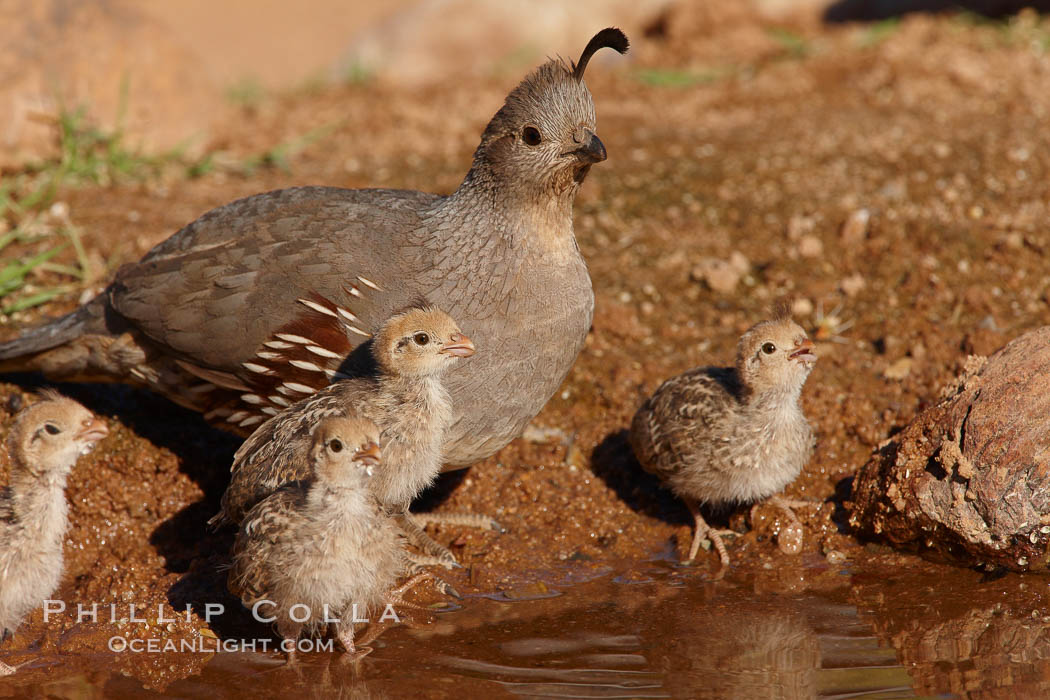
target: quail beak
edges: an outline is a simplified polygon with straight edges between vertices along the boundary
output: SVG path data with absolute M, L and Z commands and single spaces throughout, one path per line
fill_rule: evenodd
M 454 333 L 450 338 L 449 342 L 445 343 L 440 351 L 441 354 L 445 354 L 463 358 L 472 356 L 475 352 L 475 347 L 472 341 L 465 335 L 461 333 Z
M 588 166 L 597 163 L 601 162 L 607 159 L 607 153 L 603 143 L 595 133 L 589 129 L 583 129 L 582 137 L 578 138 L 579 147 L 569 153 L 575 156 L 581 164 Z
M 358 449 L 355 455 L 355 460 L 363 464 L 365 469 L 366 475 L 370 477 L 373 475 L 375 466 L 379 465 L 381 452 L 379 445 L 374 442 L 369 442 Z
M 108 435 L 109 431 L 104 422 L 98 418 L 92 418 L 75 436 L 75 441 L 84 445 L 81 449 L 81 454 L 85 454 L 91 451 L 96 443 L 104 438 Z
M 798 345 L 796 350 L 788 356 L 789 358 L 797 360 L 803 363 L 815 363 L 817 357 L 814 351 L 814 344 L 810 339 L 806 338 Z

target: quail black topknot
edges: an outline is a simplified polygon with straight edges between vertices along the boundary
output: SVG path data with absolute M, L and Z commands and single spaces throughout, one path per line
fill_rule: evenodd
M 376 423 L 382 431 L 383 464 L 369 484 L 372 492 L 388 512 L 399 516 L 414 542 L 450 564 L 452 555 L 424 535 L 415 523 L 408 521 L 407 509 L 412 499 L 433 482 L 440 472 L 442 440 L 452 418 L 452 406 L 442 380 L 444 375 L 462 359 L 474 356 L 474 343 L 461 332 L 454 320 L 439 309 L 413 308 L 392 316 L 382 326 L 369 347 L 378 371 L 376 376 L 341 380 L 293 405 L 259 426 L 235 453 L 230 484 L 224 494 L 220 513 L 213 520 L 213 524 L 239 523 L 249 509 L 284 483 L 309 477 L 312 472 L 310 452 L 311 434 L 317 423 L 325 417 L 359 415 Z
M 278 632 L 293 645 L 284 647 L 290 661 L 294 659 L 294 643 L 302 631 L 321 631 L 328 623 L 346 650 L 355 654 L 353 619 L 367 619 L 389 600 L 397 577 L 407 569 L 396 527 L 378 508 L 366 485 L 375 468 L 380 468 L 379 428 L 372 422 L 358 417 L 332 417 L 315 424 L 310 444 L 311 478 L 286 484 L 254 506 L 245 516 L 234 545 L 228 580 L 228 589 L 257 614 L 274 618 Z
M 63 540 L 68 527 L 68 506 L 64 492 L 67 478 L 79 456 L 91 450 L 108 432 L 107 426 L 77 402 L 46 390 L 41 400 L 22 410 L 10 431 L 8 445 L 12 466 L 9 486 L 0 492 L 0 642 L 9 633 L 14 633 L 24 616 L 50 596 L 58 585 L 63 569 Z M 16 670 L 0 661 L 0 675 L 8 675 Z
M 86 306 L 0 346 L 0 371 L 39 369 L 49 376 L 75 380 L 112 379 L 145 385 L 243 435 L 261 418 L 341 377 L 344 358 L 391 314 L 422 297 L 451 314 L 486 353 L 466 368 L 453 368 L 446 380 L 455 413 L 442 452 L 446 466 L 465 466 L 489 456 L 518 436 L 559 387 L 583 346 L 594 313 L 591 281 L 575 240 L 572 216 L 573 199 L 592 166 L 606 159 L 606 148 L 596 134 L 595 109 L 582 75 L 593 54 L 605 46 L 625 54 L 629 41 L 619 29 L 608 28 L 593 36 L 576 64 L 553 58 L 529 74 L 509 95 L 483 132 L 469 171 L 456 191 L 446 196 L 403 190 L 302 187 L 250 196 L 210 211 L 152 249 L 140 262 L 123 266 L 110 286 Z
M 812 431 L 799 405 L 800 392 L 816 361 L 813 345 L 802 328 L 787 317 L 756 323 L 738 341 L 735 368 L 701 367 L 665 381 L 635 414 L 630 431 L 630 443 L 642 467 L 655 475 L 687 504 L 695 520 L 695 530 L 687 560 L 693 561 L 703 538 L 709 538 L 720 556 L 720 577 L 730 561 L 719 532 L 709 527 L 699 511 L 700 504 L 752 503 L 775 495 L 796 478 L 811 455 L 814 441 Z M 778 499 L 774 503 L 784 509 L 791 520 L 795 517 L 786 500 Z

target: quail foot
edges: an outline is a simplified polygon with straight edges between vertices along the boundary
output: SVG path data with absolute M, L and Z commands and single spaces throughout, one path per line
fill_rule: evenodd
M 286 482 L 311 477 L 311 430 L 324 417 L 357 414 L 375 422 L 382 430 L 383 460 L 368 488 L 389 512 L 398 516 L 408 538 L 428 554 L 454 562 L 452 555 L 428 538 L 407 511 L 410 501 L 434 481 L 441 469 L 441 443 L 452 417 L 452 408 L 441 378 L 455 365 L 474 354 L 474 343 L 462 333 L 451 316 L 439 310 L 425 307 L 406 310 L 388 319 L 372 341 L 371 352 L 377 371 L 376 377 L 341 380 L 297 403 L 260 425 L 235 453 L 230 484 L 223 497 L 221 512 L 212 519 L 216 525 L 228 522 L 239 524 L 247 511 Z
M 316 424 L 309 440 L 310 477 L 286 484 L 256 504 L 244 518 L 234 545 L 227 587 L 260 617 L 273 617 L 289 661 L 294 660 L 295 644 L 302 631 L 322 631 L 327 624 L 349 654 L 359 653 L 354 643 L 354 619 L 367 619 L 383 610 L 398 576 L 406 570 L 400 539 L 392 520 L 381 511 L 367 487 L 374 470 L 381 469 L 380 430 L 373 422 L 357 417 L 329 417 Z
M 105 424 L 78 403 L 50 391 L 41 393 L 41 400 L 23 410 L 16 419 L 8 438 L 8 448 L 12 466 L 9 486 L 0 493 L 0 642 L 7 633 L 13 634 L 24 616 L 50 596 L 58 585 L 63 567 L 63 542 L 68 526 L 68 507 L 64 491 L 68 475 L 78 458 L 108 434 Z M 0 675 L 8 675 L 16 670 L 0 661 Z
M 86 306 L 0 346 L 0 371 L 37 369 L 57 378 L 118 380 L 146 386 L 245 436 L 285 401 L 316 391 L 338 378 L 344 358 L 393 313 L 423 297 L 451 314 L 486 353 L 468 367 L 453 368 L 446 379 L 454 413 L 444 441 L 443 459 L 447 468 L 465 467 L 496 452 L 519 434 L 558 389 L 581 350 L 591 324 L 594 300 L 589 274 L 573 235 L 573 201 L 591 166 L 606 159 L 606 148 L 596 133 L 595 106 L 583 76 L 593 54 L 605 46 L 625 54 L 629 41 L 619 29 L 598 31 L 575 64 L 554 58 L 535 69 L 514 88 L 485 128 L 468 173 L 454 193 L 443 195 L 404 190 L 301 187 L 253 195 L 210 211 L 152 249 L 141 261 L 121 267 L 111 285 Z
M 739 339 L 734 368 L 702 367 L 665 381 L 635 414 L 630 431 L 630 444 L 643 469 L 655 475 L 687 504 L 696 522 L 687 562 L 695 558 L 701 541 L 708 537 L 719 554 L 721 578 L 730 561 L 719 531 L 710 528 L 699 511 L 700 505 L 750 503 L 771 497 L 798 524 L 788 502 L 774 496 L 797 477 L 813 451 L 813 433 L 799 405 L 800 392 L 817 359 L 805 331 L 788 318 L 781 317 L 754 325 Z

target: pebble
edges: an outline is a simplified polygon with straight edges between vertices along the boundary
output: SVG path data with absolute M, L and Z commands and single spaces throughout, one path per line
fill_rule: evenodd
M 844 294 L 851 298 L 854 297 L 866 287 L 866 279 L 860 273 L 856 273 L 844 279 L 840 282 L 840 286 Z
M 806 258 L 813 258 L 822 255 L 824 249 L 823 244 L 820 239 L 812 235 L 805 235 L 799 240 L 798 249 L 799 255 Z
M 853 212 L 848 216 L 841 229 L 840 236 L 843 243 L 848 246 L 853 246 L 858 244 L 863 241 L 867 234 L 870 220 L 870 214 L 869 210 L 862 208 Z

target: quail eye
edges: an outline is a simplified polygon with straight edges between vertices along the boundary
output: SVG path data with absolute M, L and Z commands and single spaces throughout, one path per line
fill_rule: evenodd
M 415 334 L 413 339 L 416 344 L 421 346 L 425 346 L 430 342 L 430 338 L 428 334 L 422 332 Z
M 338 438 L 332 439 L 329 443 L 329 448 L 331 452 L 336 453 L 340 453 L 343 449 L 343 443 Z
M 776 346 L 771 342 L 767 342 L 762 345 L 762 351 L 768 355 L 773 354 L 776 350 Z
M 51 435 L 57 435 L 61 433 L 61 429 L 57 426 L 51 423 L 46 423 L 44 427 L 47 433 Z
M 525 143 L 530 146 L 535 146 L 541 144 L 541 135 L 538 129 L 532 126 L 525 126 L 522 132 L 522 137 Z

